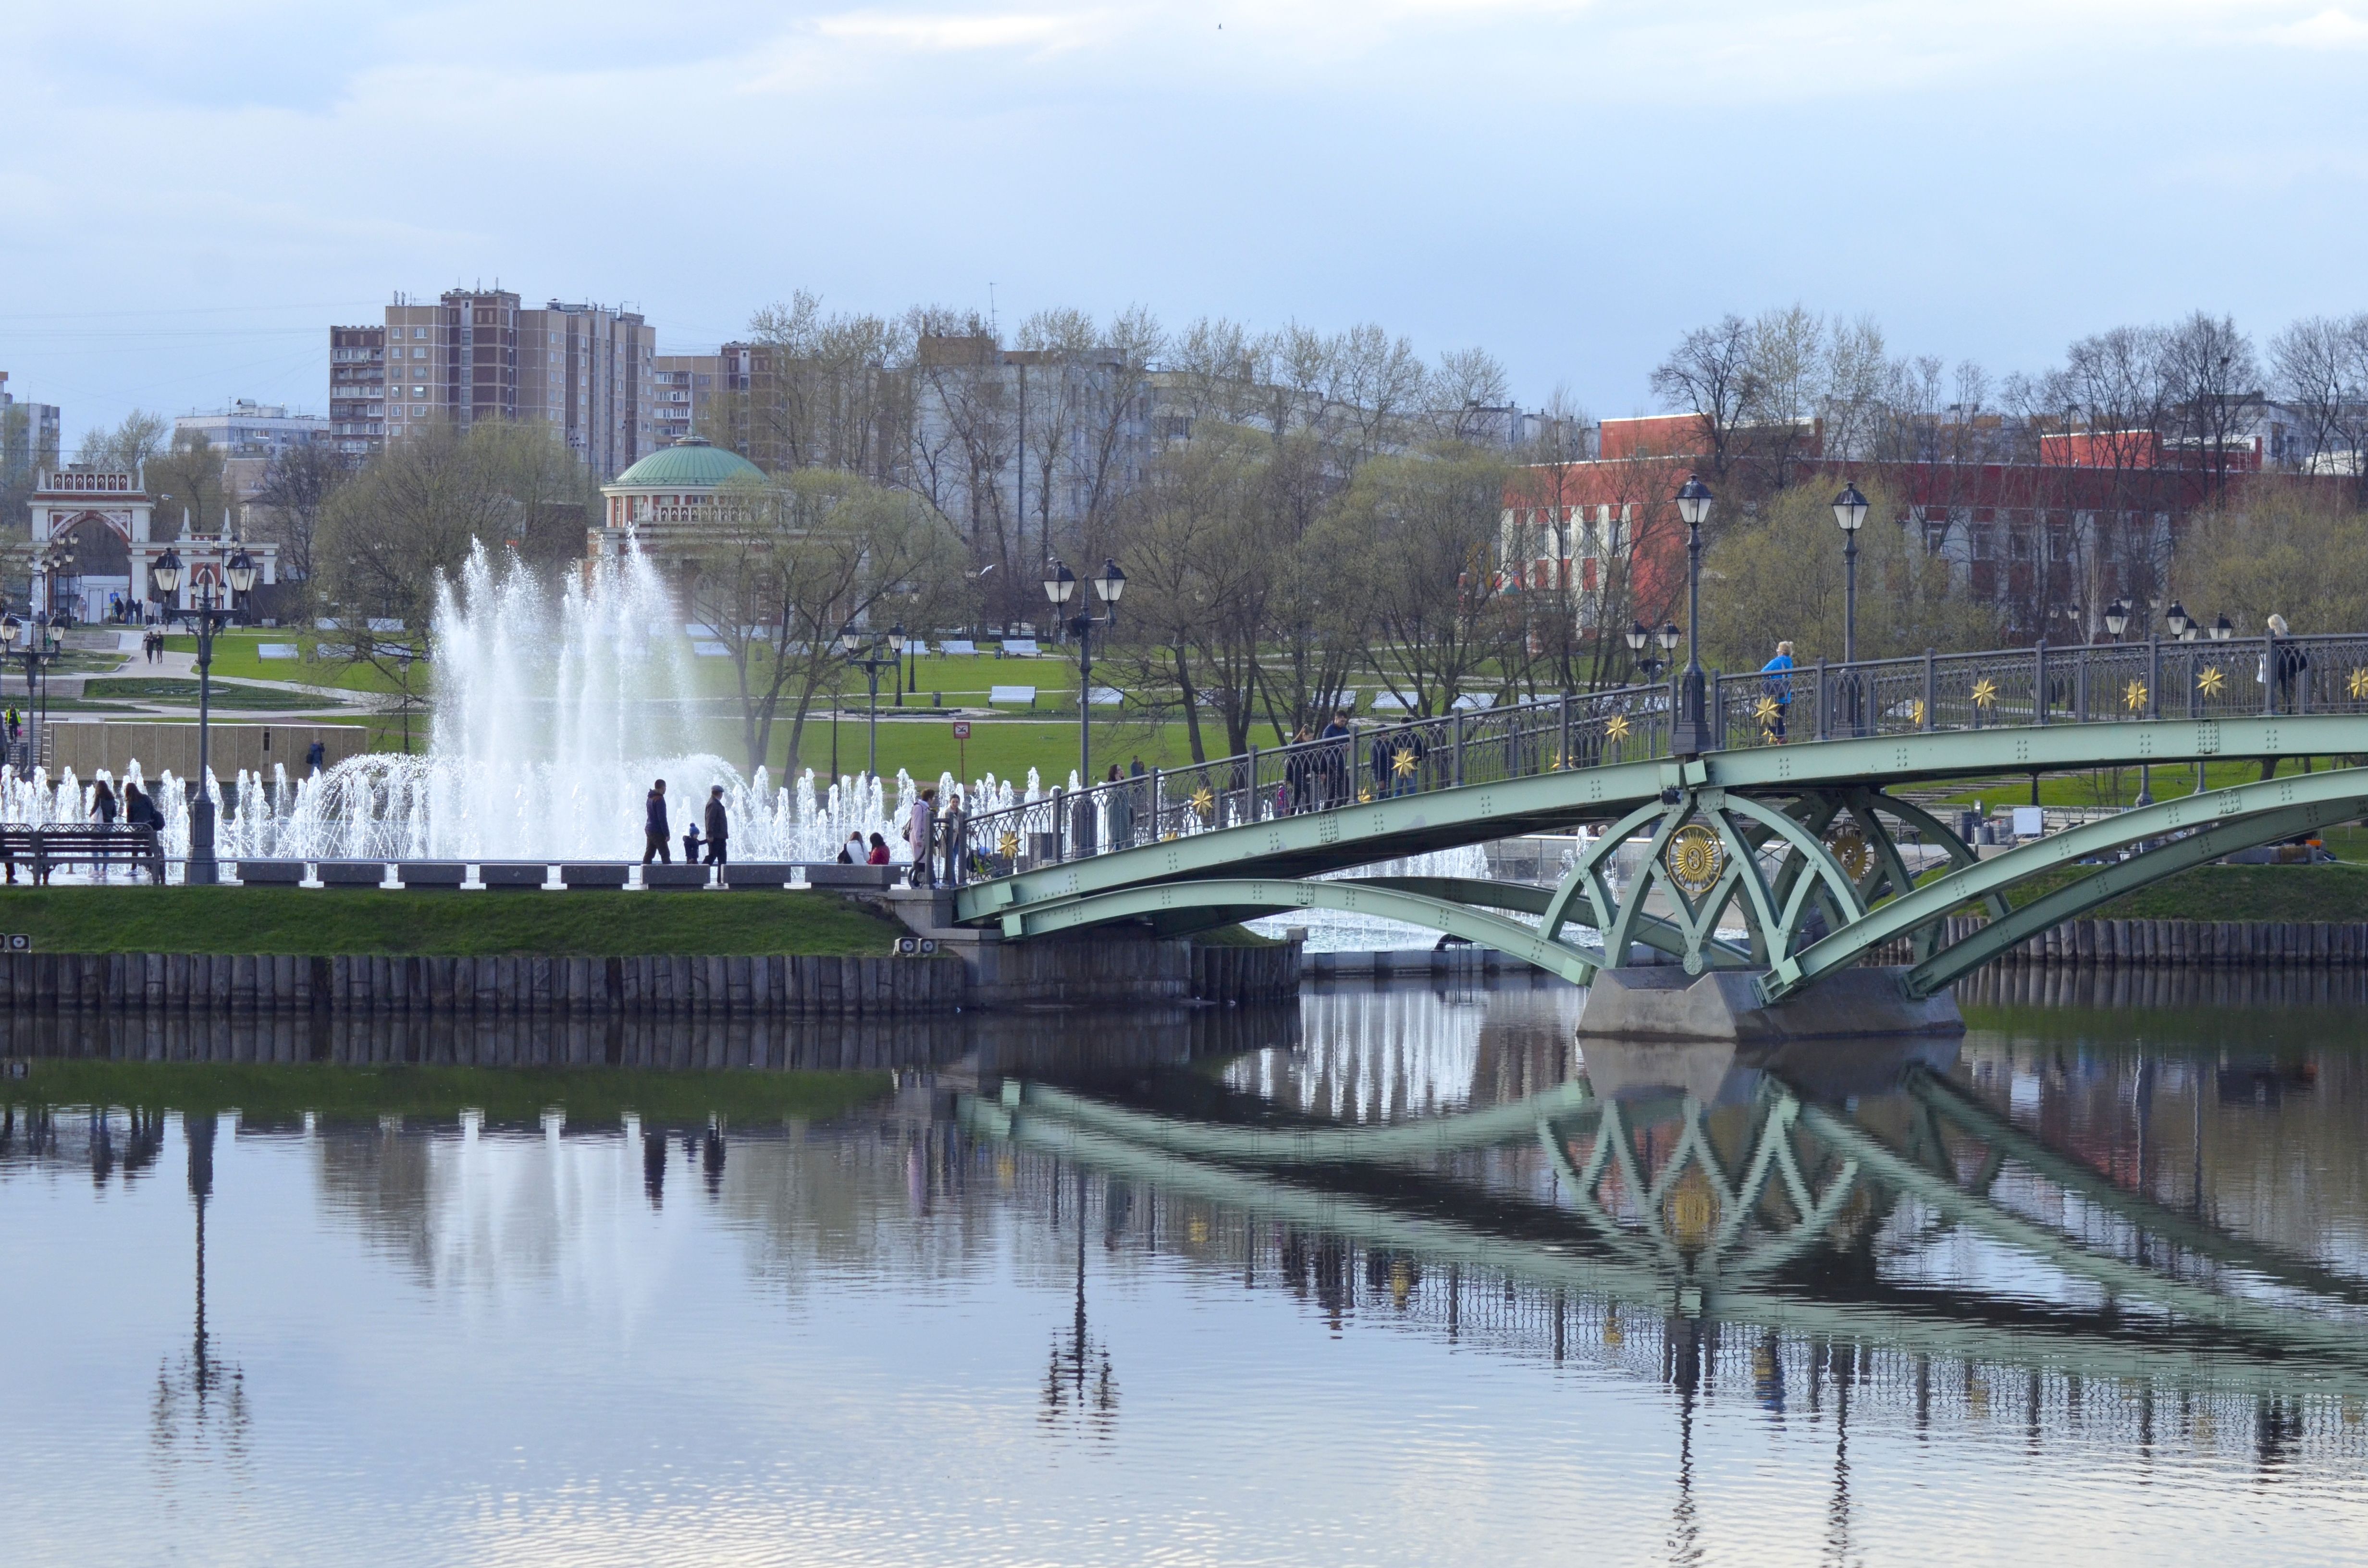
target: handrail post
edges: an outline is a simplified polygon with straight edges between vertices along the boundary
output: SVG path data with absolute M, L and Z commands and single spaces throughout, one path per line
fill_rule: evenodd
M 1710 674 L 1711 715 L 1715 727 L 1713 749 L 1725 750 L 1728 743 L 1728 719 L 1724 692 L 1724 672 L 1713 670 Z
M 2261 685 L 2263 691 L 2263 714 L 2274 715 L 2276 711 L 2275 697 L 2276 684 L 2277 642 L 2275 633 L 2264 631 L 2264 652 L 2260 668 Z
M 1572 694 L 1565 690 L 1561 696 L 1559 715 L 1560 743 L 1557 754 L 1559 767 L 1566 770 L 1573 766 L 1570 753 Z
M 1064 863 L 1067 858 L 1066 810 L 1065 789 L 1056 786 L 1051 797 L 1053 810 L 1055 863 Z
M 1821 653 L 1816 666 L 1816 711 L 1815 738 L 1822 742 L 1829 737 L 1827 692 L 1828 685 L 1827 660 Z
M 2150 632 L 2148 639 L 2149 665 L 2147 716 L 2151 720 L 2159 717 L 2159 688 L 2161 678 L 2160 643 L 2158 636 Z
M 1150 770 L 1151 843 L 1163 842 L 1164 836 L 1161 828 L 1164 813 L 1164 769 L 1156 767 Z
M 2035 723 L 2044 727 L 2048 722 L 2049 691 L 2047 678 L 2046 652 L 2047 648 L 2046 640 L 2043 633 L 2034 643 L 2034 703 Z
M 1254 823 L 1261 819 L 1261 791 L 1258 774 L 1258 748 L 1253 743 L 1247 746 L 1246 776 L 1246 821 Z
M 1928 647 L 1924 657 L 1922 717 L 1921 731 L 1930 733 L 1934 729 L 1937 690 L 1936 680 L 1936 650 Z
M 1460 710 L 1452 710 L 1452 778 L 1454 786 L 1461 787 L 1463 782 L 1464 767 L 1464 716 Z

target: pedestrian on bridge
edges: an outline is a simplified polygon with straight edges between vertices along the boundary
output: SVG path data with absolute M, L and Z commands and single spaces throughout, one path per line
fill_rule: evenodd
M 1320 759 L 1312 747 L 1313 736 L 1304 724 L 1293 734 L 1284 768 L 1288 797 L 1288 814 L 1302 814 L 1313 807 L 1315 790 L 1315 777 L 1320 767 Z
M 942 819 L 941 833 L 945 846 L 945 881 L 950 886 L 958 887 L 962 884 L 966 846 L 967 819 L 962 794 L 957 787 L 951 793 Z
M 1111 764 L 1105 780 L 1107 784 L 1121 786 L 1105 790 L 1106 809 L 1111 850 L 1122 850 L 1133 846 L 1135 786 L 1124 780 L 1117 765 Z
M 1779 641 L 1776 645 L 1774 656 L 1762 666 L 1766 694 L 1774 701 L 1772 719 L 1765 727 L 1771 740 L 1782 744 L 1786 739 L 1786 722 L 1791 695 L 1790 673 L 1794 669 L 1793 644 L 1791 641 Z
M 2272 708 L 2281 712 L 2298 711 L 2295 702 L 2295 688 L 2310 666 L 2307 655 L 2298 644 L 2286 640 L 2290 637 L 2288 623 L 2283 615 L 2271 614 L 2267 619 L 2267 627 L 2273 639 L 2274 653 L 2264 660 L 2263 677 L 2272 683 Z
M 1345 706 L 1337 709 L 1319 736 L 1326 744 L 1318 781 L 1321 804 L 1327 806 L 1346 805 L 1353 794 L 1353 729 L 1351 710 Z

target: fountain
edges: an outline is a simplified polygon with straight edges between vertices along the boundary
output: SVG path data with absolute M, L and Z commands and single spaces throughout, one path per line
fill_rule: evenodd
M 882 834 L 899 863 L 909 859 L 900 828 L 919 785 L 901 771 L 893 780 L 850 776 L 825 785 L 810 771 L 779 787 L 762 767 L 750 777 L 697 744 L 700 706 L 687 644 L 659 574 L 640 551 L 596 564 L 588 583 L 573 579 L 555 601 L 513 555 L 498 563 L 479 545 L 455 582 L 442 584 L 435 614 L 433 715 L 425 756 L 370 753 L 292 781 L 283 767 L 207 786 L 224 807 L 217 841 L 222 858 L 486 860 L 637 859 L 643 847 L 643 801 L 652 780 L 664 777 L 677 829 L 696 822 L 712 785 L 723 786 L 735 859 L 833 859 L 850 832 Z M 91 791 L 69 771 L 55 780 L 38 768 L 28 778 L 0 770 L 0 818 L 32 823 L 88 821 Z M 166 772 L 154 791 L 165 817 L 163 842 L 168 859 L 187 856 L 188 790 Z M 1032 770 L 1024 787 L 985 777 L 964 790 L 973 812 L 995 810 L 1043 793 Z

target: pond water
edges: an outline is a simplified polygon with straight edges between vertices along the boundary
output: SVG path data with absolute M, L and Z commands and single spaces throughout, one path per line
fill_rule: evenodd
M 829 1039 L 683 1030 L 528 1037 L 51 1025 L 13 1041 L 28 1075 L 0 1081 L 0 1561 L 27 1563 L 1793 1562 L 2356 1562 L 2368 1560 L 2368 1075 L 2351 978 L 2071 980 L 2002 974 L 1969 984 L 1962 1042 L 1852 1042 L 1739 1061 L 1728 1051 L 1572 1044 L 1579 992 L 1513 977 L 1490 989 L 1312 988 L 1294 1009 L 1113 1016 L 1042 1013 Z M 785 1065 L 893 1069 L 894 1091 L 814 1120 L 783 1117 Z M 483 1075 L 387 1069 L 400 1062 L 479 1065 Z

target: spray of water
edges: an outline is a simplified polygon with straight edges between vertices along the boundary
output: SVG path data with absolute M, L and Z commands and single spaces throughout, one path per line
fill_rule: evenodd
M 882 833 L 898 861 L 908 858 L 900 829 L 919 786 L 902 771 L 892 780 L 852 775 L 825 785 L 809 769 L 791 785 L 776 785 L 762 767 L 751 777 L 696 745 L 700 710 L 690 657 L 657 571 L 637 551 L 602 563 L 554 600 L 513 557 L 498 563 L 480 547 L 438 597 L 434 632 L 434 715 L 425 756 L 372 753 L 291 781 L 283 767 L 206 786 L 222 806 L 216 841 L 221 858 L 490 860 L 634 859 L 643 852 L 643 798 L 655 778 L 665 778 L 676 831 L 697 823 L 712 786 L 723 787 L 736 859 L 831 859 L 850 833 Z M 30 824 L 88 821 L 92 791 L 69 771 L 55 779 L 39 768 L 26 778 L 0 769 L 0 819 Z M 187 788 L 166 772 L 153 793 L 165 815 L 165 854 L 188 854 Z M 964 788 L 973 812 L 991 812 L 1042 794 L 1033 771 L 1023 787 L 988 776 Z

